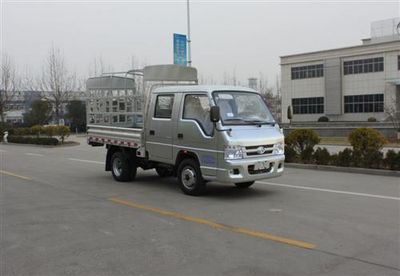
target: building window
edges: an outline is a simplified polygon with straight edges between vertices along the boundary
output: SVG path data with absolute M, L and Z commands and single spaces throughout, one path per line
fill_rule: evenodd
M 400 54 L 398 57 L 398 70 L 400 70 Z
M 383 57 L 379 57 L 377 58 L 362 59 L 358 60 L 346 61 L 343 63 L 344 69 L 344 75 L 358 74 L 365 73 L 380 72 L 384 71 L 384 59 Z
M 319 65 L 312 65 L 297 67 L 292 67 L 291 70 L 291 76 L 292 80 L 297 79 L 315 78 L 324 76 L 323 65 L 321 64 L 317 64 Z
M 345 113 L 358 113 L 379 112 L 383 112 L 384 110 L 384 94 L 367 94 L 365 95 L 356 95 L 346 96 L 344 97 L 344 101 Z
M 324 98 L 322 97 L 313 97 L 311 98 L 293 98 L 292 101 L 293 110 L 293 114 L 319 114 L 324 113 Z

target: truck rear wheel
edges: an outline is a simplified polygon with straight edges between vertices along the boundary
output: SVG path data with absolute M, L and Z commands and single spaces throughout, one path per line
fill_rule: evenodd
M 198 163 L 193 159 L 184 159 L 180 164 L 178 168 L 178 182 L 181 189 L 185 194 L 195 196 L 200 195 L 205 192 L 206 187 L 206 183 L 202 177 L 200 168 Z
M 136 173 L 136 167 L 134 167 L 130 159 L 126 155 L 121 152 L 116 152 L 112 155 L 111 162 L 111 169 L 113 177 L 116 181 L 122 182 L 126 182 L 131 180 L 135 177 Z
M 251 181 L 249 182 L 235 183 L 236 186 L 241 189 L 245 189 L 250 187 L 250 186 L 254 184 L 255 181 Z

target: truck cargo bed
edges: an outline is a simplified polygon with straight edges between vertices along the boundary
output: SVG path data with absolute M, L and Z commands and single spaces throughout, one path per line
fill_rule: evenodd
M 134 148 L 139 148 L 142 143 L 142 136 L 143 128 L 131 128 L 117 127 L 97 125 L 88 125 L 87 135 L 88 143 L 92 145 L 97 145 L 106 144 L 122 146 Z

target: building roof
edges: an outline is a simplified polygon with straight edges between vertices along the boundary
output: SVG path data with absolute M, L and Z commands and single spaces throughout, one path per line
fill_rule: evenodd
M 316 51 L 282 56 L 280 56 L 281 60 L 281 65 L 321 60 L 321 59 L 342 57 L 360 55 L 371 54 L 379 52 L 393 51 L 392 50 L 396 51 L 400 50 L 400 38 L 398 39 L 394 39 L 390 41 L 372 42 L 365 44 L 358 45 L 338 48 Z

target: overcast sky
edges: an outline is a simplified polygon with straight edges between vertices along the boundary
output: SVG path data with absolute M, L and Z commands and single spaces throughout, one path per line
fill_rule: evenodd
M 192 1 L 191 5 L 192 54 L 193 66 L 198 68 L 200 74 L 222 81 L 225 72 L 231 76 L 235 71 L 238 79 L 245 80 L 249 77 L 258 77 L 260 72 L 266 75 L 272 85 L 279 71 L 279 56 L 298 53 L 361 44 L 360 39 L 370 37 L 370 22 L 400 16 L 399 1 L 380 1 L 372 2 L 350 1 L 309 2 L 253 1 Z M 174 33 L 186 33 L 186 1 L 7 1 L 2 0 L 2 23 L 2 50 L 12 57 L 20 70 L 25 71 L 27 67 L 33 72 L 39 72 L 52 44 L 61 49 L 69 68 L 76 71 L 79 75 L 87 75 L 95 59 L 101 56 L 104 62 L 117 70 L 124 70 L 130 68 L 132 55 L 145 64 L 161 64 L 173 62 L 172 37 Z

